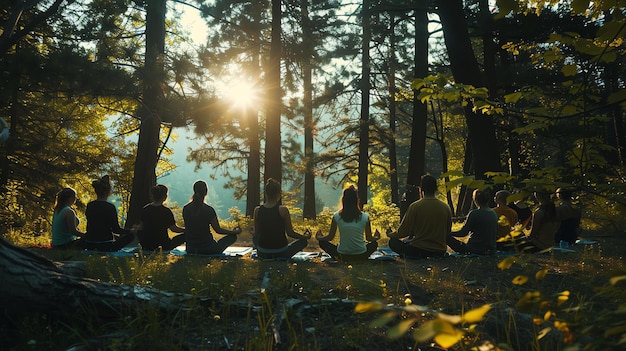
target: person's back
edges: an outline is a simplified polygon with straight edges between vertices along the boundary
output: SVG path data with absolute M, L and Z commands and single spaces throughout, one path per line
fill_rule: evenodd
M 210 206 L 200 201 L 195 203 L 193 202 L 186 204 L 183 208 L 183 217 L 185 229 L 185 238 L 187 245 L 187 251 L 194 251 L 202 248 L 215 246 L 216 242 L 211 232 L 210 224 L 213 219 L 217 217 L 215 210 Z
M 555 242 L 558 243 L 562 241 L 568 242 L 570 244 L 574 244 L 578 237 L 580 231 L 581 213 L 580 209 L 574 206 L 572 202 L 572 193 L 568 190 L 559 188 L 556 192 L 557 196 L 561 201 L 560 205 L 556 207 L 556 211 L 557 217 L 560 222 L 559 228 L 555 236 Z
M 138 235 L 139 242 L 144 249 L 149 250 L 154 250 L 160 246 L 165 247 L 170 241 L 168 232 L 168 228 L 176 223 L 172 211 L 164 205 L 159 205 L 147 204 L 142 210 L 141 218 L 142 226 L 142 231 Z
M 507 199 L 511 194 L 505 190 L 501 190 L 496 193 L 494 199 L 496 203 L 496 207 L 493 209 L 498 217 L 498 238 L 504 238 L 509 236 L 511 232 L 512 227 L 516 225 L 518 221 L 518 215 L 516 211 L 512 208 L 507 205 Z
M 280 206 L 277 202 L 274 206 L 268 207 L 264 205 L 260 206 L 258 210 L 258 225 L 259 229 L 258 244 L 262 249 L 280 249 L 286 247 L 288 244 L 287 238 L 285 232 L 285 223 L 279 211 Z
M 478 208 L 474 210 L 470 211 L 464 224 L 460 230 L 451 233 L 446 243 L 455 251 L 461 253 L 468 253 L 481 255 L 490 254 L 495 254 L 496 248 L 496 240 L 498 228 L 498 217 L 494 211 L 488 207 L 488 192 L 477 189 L 473 191 L 473 201 Z M 455 238 L 468 236 L 466 235 L 471 235 L 466 243 Z
M 421 185 L 422 199 L 411 204 L 401 222 L 397 232 L 392 232 L 387 234 L 390 239 L 389 244 L 390 248 L 402 256 L 419 258 L 424 257 L 442 257 L 446 252 L 446 237 L 451 232 L 452 218 L 451 211 L 449 206 L 436 198 L 437 182 L 435 178 L 429 175 L 424 175 L 421 180 Z M 402 238 L 409 238 L 403 241 L 399 240 Z
M 434 198 L 423 198 L 410 205 L 398 231 L 400 233 L 407 230 L 411 232 L 413 236 L 411 243 L 412 246 L 425 250 L 433 252 L 445 252 L 446 248 L 445 239 L 451 229 L 452 218 L 449 206 L 443 202 L 433 197 Z

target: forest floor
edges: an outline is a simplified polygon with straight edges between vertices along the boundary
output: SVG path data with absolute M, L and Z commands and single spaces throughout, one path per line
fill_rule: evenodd
M 21 330 L 15 345 L 34 345 L 38 347 L 16 349 L 43 349 L 66 350 L 70 346 L 113 337 L 119 349 L 174 350 L 418 350 L 439 349 L 436 343 L 413 338 L 414 333 L 429 320 L 463 313 L 490 303 L 491 309 L 475 328 L 453 322 L 454 329 L 464 334 L 462 341 L 451 349 L 466 350 L 477 346 L 516 350 L 563 350 L 572 345 L 603 345 L 604 349 L 611 349 L 621 334 L 606 339 L 605 330 L 617 322 L 611 314 L 625 304 L 624 281 L 611 285 L 609 278 L 625 274 L 626 237 L 594 234 L 587 237 L 598 244 L 576 246 L 571 253 L 555 252 L 533 255 L 482 257 L 452 257 L 422 260 L 371 261 L 353 264 L 320 262 L 318 258 L 303 262 L 262 261 L 250 258 L 228 259 L 153 254 L 149 256 L 115 257 L 66 252 L 60 257 L 57 251 L 40 249 L 33 250 L 54 260 L 86 261 L 87 277 L 122 284 L 147 286 L 166 291 L 189 293 L 197 297 L 198 305 L 181 307 L 176 313 L 146 312 L 130 319 L 126 316 L 106 321 L 101 328 L 80 328 L 92 324 L 88 315 L 77 317 L 77 324 L 48 326 L 51 335 L 34 330 Z M 356 313 L 355 308 L 360 301 L 360 307 L 365 313 Z

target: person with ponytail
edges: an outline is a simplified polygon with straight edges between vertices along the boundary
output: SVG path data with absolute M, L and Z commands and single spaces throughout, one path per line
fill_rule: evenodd
M 538 209 L 533 213 L 532 220 L 532 226 L 528 237 L 521 240 L 525 241 L 517 248 L 522 252 L 535 253 L 549 249 L 554 247 L 555 235 L 560 226 L 560 222 L 557 215 L 556 207 L 549 192 L 537 191 L 533 194 L 539 203 Z
M 79 220 L 75 212 L 72 208 L 76 201 L 77 195 L 74 189 L 68 187 L 63 189 L 56 194 L 56 198 L 53 215 L 52 224 L 52 248 L 69 248 L 74 246 L 81 240 L 77 237 L 81 237 L 85 234 L 81 232 L 77 229 Z
M 193 184 L 193 195 L 190 201 L 183 208 L 183 216 L 185 227 L 186 250 L 188 254 L 208 255 L 221 254 L 224 250 L 235 242 L 237 238 L 236 235 L 241 233 L 241 228 L 238 226 L 231 230 L 221 227 L 216 213 L 214 208 L 205 203 L 205 198 L 208 192 L 208 187 L 205 181 L 199 180 Z M 213 236 L 211 230 L 211 226 L 216 233 L 226 235 L 216 242 Z
M 311 234 L 308 229 L 303 235 L 295 232 L 293 228 L 289 211 L 286 206 L 281 205 L 281 200 L 282 194 L 280 182 L 270 177 L 265 184 L 265 202 L 261 205 L 256 207 L 254 211 L 254 224 L 253 241 L 259 257 L 264 259 L 285 258 L 289 258 L 306 247 Z M 288 244 L 287 236 L 298 239 Z
M 105 175 L 99 179 L 92 181 L 92 186 L 96 194 L 97 199 L 88 203 L 85 211 L 85 215 L 87 219 L 87 229 L 82 246 L 86 249 L 107 252 L 117 251 L 130 243 L 134 240 L 137 228 L 125 229 L 120 227 L 116 207 L 112 203 L 108 202 L 108 198 L 111 194 L 112 187 L 111 186 L 109 176 Z
M 381 238 L 379 233 L 372 234 L 370 219 L 367 213 L 362 212 L 357 191 L 353 185 L 344 190 L 341 199 L 341 206 L 339 210 L 334 213 L 328 235 L 324 236 L 320 231 L 316 235 L 319 245 L 323 250 L 336 260 L 349 261 L 367 260 L 372 253 L 378 249 L 377 240 Z M 336 246 L 331 242 L 336 234 L 338 228 L 339 230 L 339 242 Z M 364 233 L 366 241 L 364 241 Z
M 160 248 L 167 251 L 172 250 L 185 242 L 184 228 L 177 226 L 175 218 L 171 209 L 164 205 L 168 195 L 168 189 L 166 185 L 158 184 L 151 188 L 151 196 L 153 201 L 143 207 L 141 215 L 140 229 L 137 234 L 140 244 L 143 250 L 154 251 Z M 170 239 L 169 232 L 179 233 Z

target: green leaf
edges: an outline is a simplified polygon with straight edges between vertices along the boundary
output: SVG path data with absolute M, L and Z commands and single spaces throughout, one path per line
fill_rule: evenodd
M 515 93 L 508 94 L 504 96 L 505 100 L 505 103 L 515 103 L 520 100 L 523 97 L 523 93 L 521 92 L 513 92 Z
M 389 329 L 388 333 L 388 337 L 391 339 L 396 339 L 403 336 L 411 327 L 417 320 L 416 318 L 411 318 L 402 321 L 395 326 Z
M 582 14 L 587 10 L 589 6 L 590 0 L 573 0 L 571 5 L 572 9 L 575 14 Z
M 598 40 L 605 42 L 610 42 L 614 40 L 619 37 L 624 37 L 626 30 L 624 26 L 624 21 L 623 19 L 620 21 L 609 21 L 603 24 L 600 28 L 597 33 Z
M 385 326 L 387 324 L 396 317 L 397 313 L 393 311 L 391 311 L 384 314 L 380 317 L 376 319 L 369 324 L 371 328 L 381 327 Z
M 612 93 L 607 99 L 608 104 L 621 103 L 625 103 L 626 101 L 626 89 L 621 89 L 616 92 Z
M 380 302 L 359 302 L 355 307 L 354 312 L 357 313 L 364 313 L 375 312 L 380 310 L 385 306 Z
M 424 80 L 419 78 L 415 78 L 412 82 L 411 85 L 411 89 L 414 90 L 418 90 L 424 86 L 425 85 Z
M 578 71 L 578 66 L 575 64 L 570 64 L 563 66 L 561 69 L 561 71 L 566 77 L 571 76 L 575 76 Z

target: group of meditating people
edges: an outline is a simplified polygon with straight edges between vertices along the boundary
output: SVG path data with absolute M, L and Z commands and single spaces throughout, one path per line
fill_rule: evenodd
M 463 254 L 490 255 L 499 250 L 514 250 L 526 252 L 539 252 L 553 247 L 557 242 L 575 243 L 580 225 L 580 211 L 572 203 L 571 192 L 560 188 L 556 193 L 561 202 L 557 208 L 548 192 L 534 192 L 539 207 L 533 212 L 523 202 L 507 203 L 510 193 L 504 189 L 495 193 L 496 208 L 489 208 L 489 191 L 475 190 L 472 194 L 476 208 L 470 211 L 461 229 L 452 232 L 452 214 L 449 206 L 436 197 L 437 180 L 429 174 L 421 177 L 421 198 L 410 205 L 396 231 L 390 230 L 385 234 L 389 237 L 389 248 L 402 257 L 417 258 L 442 257 L 451 251 Z M 85 234 L 77 230 L 78 218 L 72 207 L 76 201 L 77 192 L 67 187 L 57 194 L 52 223 L 52 247 L 74 247 L 102 251 L 116 251 L 132 242 L 136 236 L 144 250 L 171 250 L 185 243 L 187 254 L 211 255 L 219 254 L 235 242 L 242 230 L 238 226 L 231 230 L 221 227 L 216 211 L 204 201 L 208 190 L 206 182 L 199 180 L 194 183 L 192 199 L 182 208 L 184 227 L 178 226 L 171 210 L 164 205 L 168 195 L 168 187 L 156 184 L 151 190 L 152 202 L 143 207 L 141 221 L 128 230 L 119 226 L 116 207 L 107 200 L 111 193 L 111 186 L 108 175 L 91 182 L 97 198 L 87 204 L 85 215 L 87 222 Z M 351 186 L 343 190 L 340 207 L 333 215 L 328 235 L 318 231 L 315 236 L 321 248 L 334 259 L 344 261 L 365 260 L 378 249 L 379 231 L 372 232 L 369 214 L 362 211 L 356 187 Z M 301 234 L 294 230 L 288 208 L 281 204 L 281 183 L 270 178 L 265 185 L 265 202 L 255 208 L 253 216 L 253 244 L 260 259 L 289 258 L 306 247 L 312 235 L 310 229 Z M 528 234 L 515 235 L 513 229 L 517 225 L 529 229 Z M 224 236 L 216 241 L 211 231 Z M 339 236 L 337 245 L 333 244 L 333 238 Z M 169 231 L 177 234 L 170 238 Z M 295 239 L 289 242 L 288 237 Z

